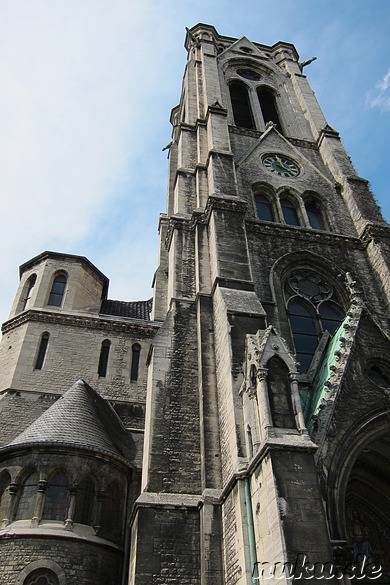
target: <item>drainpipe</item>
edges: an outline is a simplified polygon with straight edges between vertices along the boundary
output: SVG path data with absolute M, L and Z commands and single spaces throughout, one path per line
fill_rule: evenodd
M 130 546 L 130 524 L 131 502 L 131 478 L 128 486 L 126 502 L 126 522 L 125 531 L 124 548 L 123 559 L 122 574 L 121 585 L 127 585 L 128 574 L 129 570 Z
M 250 559 L 252 571 L 252 585 L 259 585 L 257 570 L 257 561 L 255 541 L 254 527 L 252 507 L 250 488 L 249 478 L 244 478 L 245 496 L 247 517 L 248 521 L 249 545 L 250 555 Z

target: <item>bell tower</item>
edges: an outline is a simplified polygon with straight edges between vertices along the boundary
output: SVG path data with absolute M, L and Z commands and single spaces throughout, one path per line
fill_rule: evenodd
M 384 495 L 389 472 L 388 426 L 390 374 L 389 349 L 389 231 L 364 179 L 358 177 L 336 131 L 328 125 L 310 87 L 295 47 L 282 41 L 270 46 L 219 35 L 212 26 L 199 24 L 187 31 L 185 44 L 188 54 L 180 103 L 171 113 L 173 133 L 170 147 L 167 212 L 160 217 L 160 257 L 154 285 L 154 318 L 162 323 L 150 356 L 142 492 L 136 504 L 133 527 L 130 584 L 153 583 L 153 575 L 169 575 L 172 583 L 246 585 L 277 577 L 284 584 L 293 573 L 298 583 L 314 573 L 314 581 L 331 580 L 336 568 L 350 560 L 358 564 L 359 546 L 352 529 L 353 517 L 376 533 L 376 562 L 386 563 L 381 549 L 389 523 L 390 499 Z M 371 472 L 372 492 L 366 486 Z M 375 471 L 380 464 L 383 475 Z

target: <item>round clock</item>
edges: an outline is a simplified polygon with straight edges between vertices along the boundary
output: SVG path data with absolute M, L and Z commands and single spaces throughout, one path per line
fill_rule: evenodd
M 272 154 L 267 154 L 262 159 L 262 163 L 269 171 L 282 177 L 297 177 L 300 172 L 298 165 L 294 162 L 288 158 L 282 155 Z

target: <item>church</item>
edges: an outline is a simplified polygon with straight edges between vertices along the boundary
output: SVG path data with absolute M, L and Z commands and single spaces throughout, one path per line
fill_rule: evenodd
M 160 246 L 153 283 L 153 299 L 133 302 L 108 299 L 108 278 L 85 257 L 46 251 L 20 265 L 20 284 L 8 319 L 3 325 L 0 352 L 0 585 L 254 585 L 314 582 L 342 583 L 390 583 L 390 231 L 364 178 L 358 177 L 336 130 L 328 125 L 306 77 L 306 65 L 290 42 L 278 42 L 272 46 L 219 34 L 212 25 L 198 24 L 186 32 L 187 59 L 179 105 L 171 112 L 167 206 L 159 221 Z

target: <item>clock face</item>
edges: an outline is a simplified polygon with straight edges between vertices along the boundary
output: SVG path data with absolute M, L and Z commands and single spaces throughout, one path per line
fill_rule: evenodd
M 262 162 L 263 164 L 269 171 L 282 177 L 297 177 L 300 172 L 298 165 L 296 163 L 282 155 L 272 154 L 268 154 L 263 157 Z

